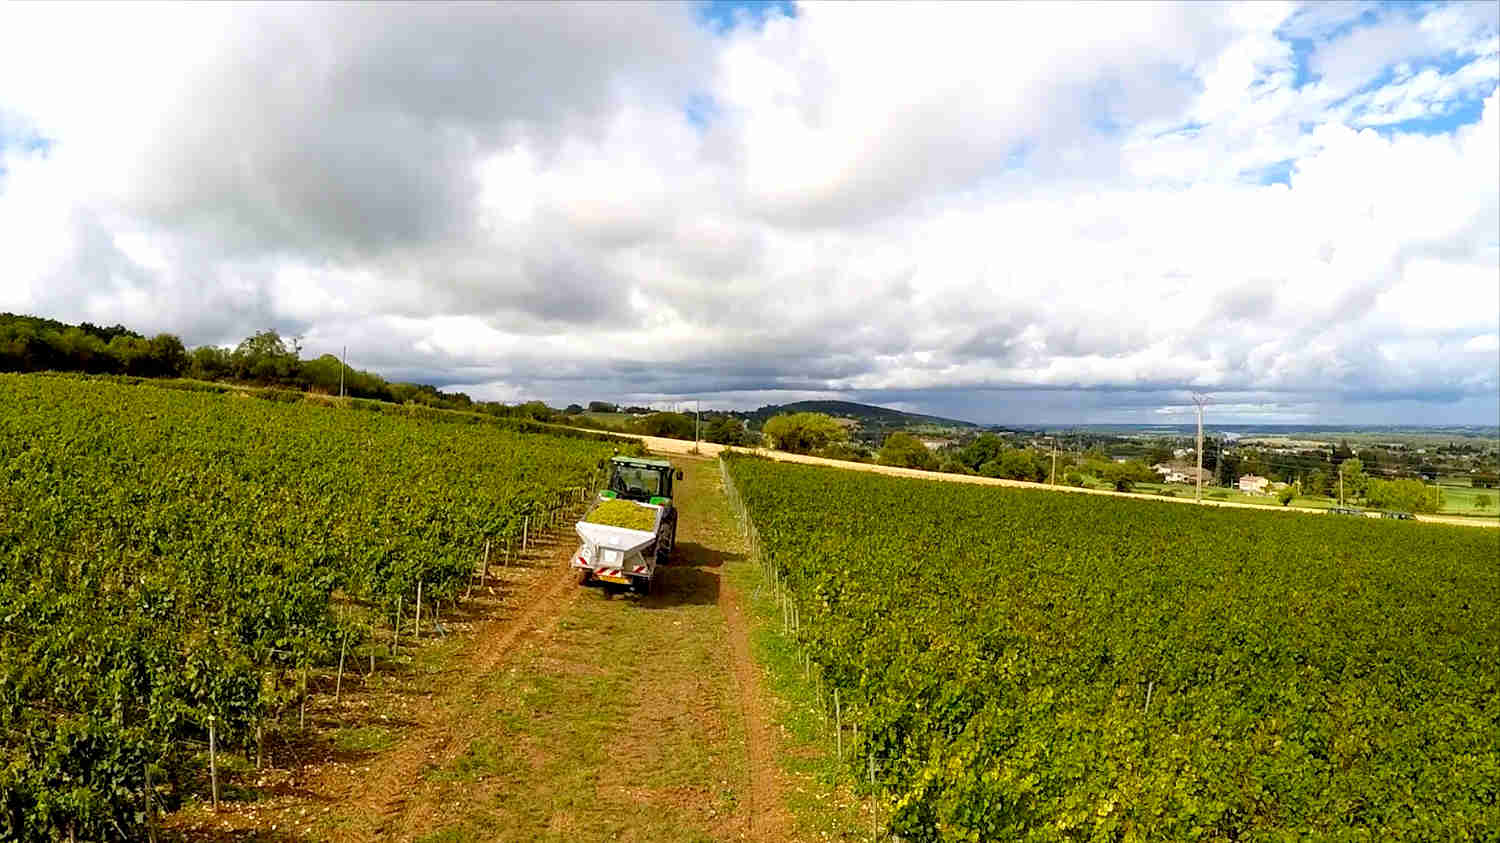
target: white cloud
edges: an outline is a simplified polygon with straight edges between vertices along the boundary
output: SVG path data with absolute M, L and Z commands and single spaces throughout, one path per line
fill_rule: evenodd
M 1500 350 L 1500 334 L 1490 333 L 1472 337 L 1463 344 L 1463 351 L 1471 353 L 1493 353 Z
M 472 387 L 484 397 L 715 394 L 718 401 L 849 394 L 990 416 L 981 399 L 1063 411 L 1048 395 L 1095 390 L 1146 418 L 1171 390 L 1241 391 L 1247 418 L 1394 394 L 1494 403 L 1500 371 L 1464 351 L 1497 331 L 1500 201 L 1497 29 L 1486 6 L 1411 11 L 1260 3 L 1239 5 L 817 4 L 718 36 L 694 22 L 691 6 L 322 7 L 0 6 L 0 308 L 182 332 L 190 342 L 229 342 L 268 325 L 301 335 L 312 354 L 349 346 L 358 365 Z M 1480 122 L 1427 134 L 1389 130 L 1405 121 L 1455 114 L 1482 101 Z M 1287 37 L 1311 38 L 1312 83 L 1297 87 L 1299 56 Z M 39 149 L 4 141 L 24 128 L 50 142 Z M 687 117 L 692 99 L 712 102 L 706 124 Z

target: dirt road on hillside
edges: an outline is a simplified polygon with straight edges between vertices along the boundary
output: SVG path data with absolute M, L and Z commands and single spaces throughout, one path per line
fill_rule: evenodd
M 1150 501 L 1191 505 L 1199 502 L 1189 498 L 1174 498 L 1155 495 L 1083 488 L 1013 480 L 947 473 L 830 459 L 766 449 L 735 448 L 706 442 L 696 443 L 684 440 L 627 434 L 642 441 L 648 449 L 658 453 L 688 455 L 696 448 L 706 457 L 716 457 L 725 450 L 754 454 L 781 461 L 873 472 L 887 475 L 931 480 L 1071 493 L 1131 498 Z M 1204 499 L 1200 505 L 1274 512 L 1290 512 L 1327 515 L 1327 510 L 1305 507 L 1273 507 L 1247 503 Z M 1439 515 L 1416 515 L 1416 521 L 1494 528 L 1500 527 L 1500 520 L 1481 520 Z

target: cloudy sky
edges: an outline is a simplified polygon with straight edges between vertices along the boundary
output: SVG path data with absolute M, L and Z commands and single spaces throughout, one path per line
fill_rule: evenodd
M 1183 422 L 1191 391 L 1211 393 L 1221 422 L 1497 424 L 1500 410 L 1500 5 L 1194 4 L 920 4 L 263 5 L 0 4 L 0 309 L 179 333 L 189 344 L 230 343 L 264 327 L 303 337 L 305 354 L 349 349 L 352 365 L 500 399 L 652 401 L 691 396 L 724 407 L 832 396 L 999 423 Z

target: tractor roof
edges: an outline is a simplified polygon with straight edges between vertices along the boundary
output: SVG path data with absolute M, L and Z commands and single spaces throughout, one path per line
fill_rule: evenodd
M 629 457 L 616 456 L 612 458 L 612 462 L 621 464 L 659 468 L 672 469 L 670 461 L 664 460 Z

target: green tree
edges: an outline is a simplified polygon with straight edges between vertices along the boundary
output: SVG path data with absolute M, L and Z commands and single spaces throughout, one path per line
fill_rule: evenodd
M 555 412 L 543 402 L 539 400 L 532 400 L 519 405 L 515 409 L 516 415 L 543 422 L 548 422 L 554 420 Z
M 847 439 L 846 429 L 830 416 L 821 413 L 806 412 L 778 415 L 767 420 L 762 431 L 769 437 L 774 448 L 794 453 L 808 454 L 829 444 Z
M 301 366 L 301 380 L 309 390 L 329 394 L 337 394 L 339 387 L 343 364 L 337 357 L 331 354 L 325 354 L 312 360 L 305 361 Z
M 1145 482 L 1149 482 L 1156 479 L 1156 474 L 1148 465 L 1138 460 L 1128 460 L 1124 462 L 1114 462 L 1101 466 L 1099 474 L 1103 479 L 1112 484 L 1117 491 L 1132 491 L 1135 484 Z
M 985 464 L 997 459 L 1006 448 L 1004 440 L 996 434 L 990 433 L 985 433 L 980 435 L 963 447 L 959 454 L 959 459 L 970 468 L 977 471 Z
M 1485 494 L 1481 494 L 1476 496 L 1473 503 L 1474 508 L 1479 509 L 1487 509 L 1492 505 L 1493 501 L 1489 495 Z
M 977 472 L 954 454 L 941 459 L 939 470 L 946 473 L 965 475 L 973 475 Z
M 908 433 L 898 431 L 889 435 L 880 451 L 877 459 L 880 464 L 885 465 L 931 470 L 936 470 L 939 464 L 936 455 L 918 438 Z
M 1341 440 L 1339 444 L 1332 449 L 1331 460 L 1334 464 L 1339 465 L 1346 460 L 1356 457 L 1353 449 L 1348 445 L 1347 440 Z
M 200 346 L 191 353 L 188 371 L 190 377 L 201 380 L 216 380 L 229 377 L 233 374 L 233 362 L 230 352 L 217 346 Z
M 1289 505 L 1296 495 L 1296 490 L 1294 486 L 1288 485 L 1277 491 L 1277 499 L 1284 507 Z
M 179 338 L 172 334 L 162 333 L 148 340 L 147 352 L 152 376 L 167 377 L 176 377 L 185 373 L 188 368 L 189 359 L 186 349 Z
M 1011 479 L 1038 482 L 1046 478 L 1046 470 L 1036 458 L 1036 454 L 1028 449 L 1008 449 L 999 457 L 1001 476 Z
M 816 450 L 813 454 L 823 458 L 855 462 L 867 463 L 872 461 L 872 455 L 868 450 L 856 442 L 846 440 L 830 443 Z
M 1237 484 L 1238 478 L 1242 473 L 1240 456 L 1231 454 L 1223 454 L 1218 461 L 1215 477 L 1219 485 L 1232 487 Z
M 693 440 L 695 436 L 695 423 L 693 418 L 687 414 L 668 412 L 658 412 L 647 416 L 639 421 L 639 427 L 641 432 L 647 435 L 689 440 Z
M 298 367 L 296 353 L 288 349 L 279 334 L 272 329 L 255 333 L 241 342 L 231 355 L 234 376 L 242 380 L 269 383 L 285 382 L 294 375 Z
M 1343 493 L 1346 500 L 1364 496 L 1367 486 L 1367 478 L 1363 471 L 1363 465 L 1358 458 L 1350 457 L 1342 461 L 1339 465 L 1339 473 L 1343 483 Z
M 1388 480 L 1369 477 L 1366 481 L 1365 498 L 1370 505 L 1378 508 L 1412 512 L 1436 512 L 1441 508 L 1442 494 L 1418 480 L 1411 478 Z
M 1303 486 L 1303 493 L 1309 495 L 1327 495 L 1329 475 L 1321 470 L 1314 470 L 1306 476 Z
M 753 444 L 756 438 L 746 427 L 744 423 L 740 418 L 726 414 L 713 419 L 706 426 L 704 438 L 708 441 L 720 444 L 735 446 L 747 446 Z

